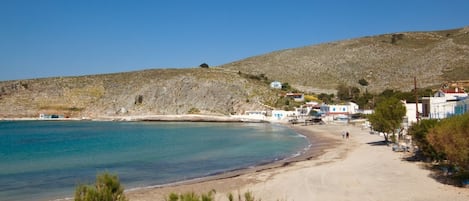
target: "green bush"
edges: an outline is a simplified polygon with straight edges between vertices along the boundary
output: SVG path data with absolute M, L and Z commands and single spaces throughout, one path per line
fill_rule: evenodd
M 214 201 L 214 194 L 216 193 L 215 190 L 212 190 L 208 192 L 208 193 L 200 195 L 200 196 L 192 192 L 180 194 L 172 193 L 168 196 L 166 200 L 169 201 Z
M 197 108 L 192 108 L 187 112 L 190 114 L 199 114 L 200 112 L 201 111 Z
M 463 172 L 469 172 L 469 113 L 466 114 L 445 119 L 441 120 L 434 128 L 430 129 L 428 134 L 427 139 L 432 146 L 439 152 L 444 153 L 450 165 L 453 165 L 459 168 Z
M 97 176 L 95 186 L 89 185 L 80 185 L 76 188 L 75 193 L 75 201 L 126 201 L 128 200 L 124 194 L 124 188 L 120 184 L 119 179 L 117 175 L 112 175 L 107 172 Z
M 414 124 L 410 127 L 408 131 L 409 135 L 411 135 L 414 142 L 417 146 L 419 151 L 418 153 L 422 155 L 424 157 L 431 160 L 440 160 L 444 157 L 442 153 L 436 151 L 433 146 L 429 143 L 427 139 L 427 135 L 429 130 L 437 125 L 438 121 L 439 120 L 433 119 L 426 119 L 419 121 L 419 123 L 418 124 Z

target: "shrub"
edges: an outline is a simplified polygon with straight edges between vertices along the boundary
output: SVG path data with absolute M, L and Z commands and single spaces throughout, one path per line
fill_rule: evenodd
M 440 160 L 444 157 L 442 153 L 441 152 L 437 152 L 432 145 L 428 142 L 427 137 L 428 131 L 432 128 L 436 126 L 438 122 L 438 120 L 434 119 L 423 119 L 425 120 L 421 120 L 418 124 L 414 124 L 410 127 L 408 131 L 409 135 L 411 135 L 414 142 L 418 147 L 419 149 L 419 153 L 423 155 L 422 156 L 431 160 Z
M 124 188 L 120 184 L 119 179 L 117 175 L 112 175 L 108 173 L 104 173 L 97 176 L 95 186 L 87 185 L 80 185 L 76 188 L 75 193 L 75 201 L 128 201 L 124 194 Z
M 427 138 L 429 142 L 436 150 L 445 154 L 446 158 L 450 164 L 459 167 L 463 171 L 469 171 L 469 113 L 466 114 L 445 119 L 439 122 L 434 128 L 430 129 Z
M 208 192 L 208 193 L 200 195 L 200 196 L 194 193 L 195 192 L 184 193 L 179 195 L 175 193 L 171 193 L 167 198 L 166 200 L 169 201 L 214 201 L 214 197 L 213 197 L 216 192 L 215 190 L 212 190 Z
M 192 108 L 187 112 L 190 114 L 199 114 L 200 112 L 201 111 L 197 108 Z

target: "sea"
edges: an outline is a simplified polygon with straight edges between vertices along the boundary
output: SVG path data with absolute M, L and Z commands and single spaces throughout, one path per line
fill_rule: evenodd
M 295 156 L 306 150 L 312 145 L 305 137 L 282 125 L 261 123 L 153 122 L 108 122 L 86 121 L 0 121 L 0 201 L 56 200 L 73 197 L 75 187 L 80 184 L 93 184 L 97 174 L 107 172 L 118 175 L 125 189 L 133 189 L 166 184 L 205 177 L 241 169 L 249 168 Z

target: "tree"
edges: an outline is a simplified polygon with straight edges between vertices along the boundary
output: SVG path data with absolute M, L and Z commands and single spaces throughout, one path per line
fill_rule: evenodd
M 331 104 L 333 102 L 334 94 L 331 94 L 321 93 L 318 95 L 318 99 L 322 101 L 327 104 Z
M 207 63 L 203 63 L 199 65 L 199 67 L 204 68 L 209 68 L 209 65 Z
M 368 84 L 368 81 L 363 78 L 358 81 L 358 82 L 361 86 L 365 87 L 368 86 L 369 82 Z
M 359 98 L 360 94 L 360 89 L 359 89 L 356 87 L 347 86 L 344 84 L 339 84 L 336 89 L 337 89 L 337 96 L 340 100 L 349 101 L 355 101 Z
M 76 188 L 75 193 L 75 201 L 128 201 L 124 194 L 124 188 L 120 184 L 119 179 L 117 175 L 112 175 L 108 173 L 104 173 L 97 176 L 95 186 L 87 185 L 80 185 Z
M 434 128 L 429 130 L 428 136 L 427 138 L 430 144 L 438 151 L 444 153 L 449 163 L 458 167 L 467 173 L 469 170 L 469 113 L 463 114 L 465 115 L 456 116 L 446 119 L 441 120 Z
M 388 142 L 389 140 L 389 134 L 392 133 L 393 141 L 395 140 L 395 134 L 396 130 L 400 128 L 402 120 L 406 113 L 405 107 L 401 101 L 396 98 L 392 97 L 377 104 L 374 113 L 368 116 L 368 118 L 374 130 L 380 132 L 384 132 L 385 141 Z
M 336 89 L 337 89 L 337 98 L 340 100 L 349 100 L 350 98 L 349 91 L 349 87 L 348 87 L 344 84 L 339 84 Z

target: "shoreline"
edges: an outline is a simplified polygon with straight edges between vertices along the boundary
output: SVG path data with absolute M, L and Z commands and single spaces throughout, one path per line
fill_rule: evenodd
M 329 149 L 333 149 L 340 145 L 340 139 L 332 136 L 329 136 L 322 132 L 313 132 L 303 127 L 314 126 L 324 126 L 322 125 L 310 125 L 306 126 L 302 125 L 294 125 L 283 123 L 279 123 L 279 124 L 288 128 L 305 137 L 309 141 L 310 147 L 299 155 L 271 162 L 250 167 L 217 174 L 209 176 L 171 183 L 159 185 L 134 188 L 126 190 L 126 194 L 129 196 L 130 200 L 163 200 L 168 195 L 173 192 L 178 193 L 194 192 L 199 193 L 206 193 L 213 189 L 217 191 L 235 190 L 241 188 L 242 186 L 255 181 L 236 181 L 245 179 L 243 177 L 255 174 L 261 174 L 268 171 L 273 171 L 289 167 L 297 163 L 314 160 L 321 156 Z M 232 186 L 228 188 L 223 187 L 216 189 L 217 185 L 213 184 L 220 182 L 224 183 L 227 181 L 230 183 L 241 183 L 244 185 Z M 150 199 L 142 199 L 142 195 L 147 198 L 150 197 Z M 208 186 L 212 186 L 214 188 L 209 188 Z
M 106 121 L 139 122 L 152 121 L 156 122 L 160 121 L 169 122 L 179 122 L 183 121 L 190 122 L 199 122 L 242 123 L 267 123 L 276 124 L 292 130 L 296 133 L 304 137 L 308 142 L 308 146 L 298 152 L 298 153 L 285 158 L 257 164 L 252 166 L 224 172 L 215 173 L 211 175 L 194 178 L 170 183 L 130 188 L 125 190 L 125 194 L 138 194 L 144 191 L 159 189 L 163 189 L 175 187 L 196 185 L 206 182 L 211 182 L 222 181 L 241 177 L 245 175 L 261 173 L 267 171 L 290 166 L 294 163 L 313 159 L 323 154 L 325 150 L 334 146 L 337 146 L 338 140 L 333 138 L 308 131 L 303 124 L 298 124 L 294 125 L 286 122 L 250 121 L 235 119 L 226 119 L 230 117 L 224 117 L 220 118 L 211 116 L 211 118 L 201 119 L 203 117 L 208 117 L 204 115 L 184 115 L 184 119 L 179 119 L 179 121 L 174 121 L 174 118 L 180 118 L 180 115 L 172 115 L 170 116 L 152 116 L 151 118 L 139 116 L 140 117 L 128 117 L 123 120 L 119 119 L 105 120 L 101 119 L 103 118 L 90 120 L 72 119 L 68 118 L 66 121 Z M 30 121 L 60 121 L 64 119 L 38 119 L 23 118 L 12 120 L 15 121 Z M 73 197 L 66 197 L 64 198 L 54 199 L 54 201 L 69 200 L 73 200 Z M 322 126 L 320 125 L 310 125 L 307 126 Z
M 296 125 L 288 126 L 297 132 L 313 138 L 321 138 L 316 147 L 310 151 L 319 150 L 316 154 L 307 153 L 288 162 L 264 166 L 256 170 L 241 171 L 237 174 L 223 174 L 215 177 L 205 178 L 186 183 L 179 183 L 175 185 L 137 189 L 125 192 L 130 201 L 165 200 L 170 193 L 192 193 L 200 194 L 215 190 L 215 201 L 228 201 L 227 195 L 231 193 L 235 196 L 250 192 L 255 198 L 267 201 L 288 200 L 302 201 L 321 200 L 347 200 L 352 201 L 375 200 L 387 201 L 406 200 L 438 201 L 443 200 L 464 201 L 469 200 L 469 189 L 446 185 L 438 182 L 432 176 L 431 170 L 423 167 L 427 164 L 420 162 L 409 162 L 404 159 L 409 156 L 402 152 L 393 152 L 391 147 L 379 145 L 383 138 L 377 135 L 371 135 L 367 130 L 357 126 L 342 124 L 309 125 L 308 126 Z M 341 134 L 343 130 L 351 132 L 350 139 L 343 139 Z
M 77 117 L 69 118 L 50 118 L 28 117 L 1 117 L 0 121 L 127 121 L 131 122 L 146 121 L 179 122 L 241 122 L 264 123 L 280 123 L 285 121 L 275 121 L 264 118 L 260 118 L 252 117 L 245 115 L 211 115 L 189 114 L 185 114 L 183 115 L 140 115 L 118 116 L 109 116 L 87 117 L 75 118 Z

